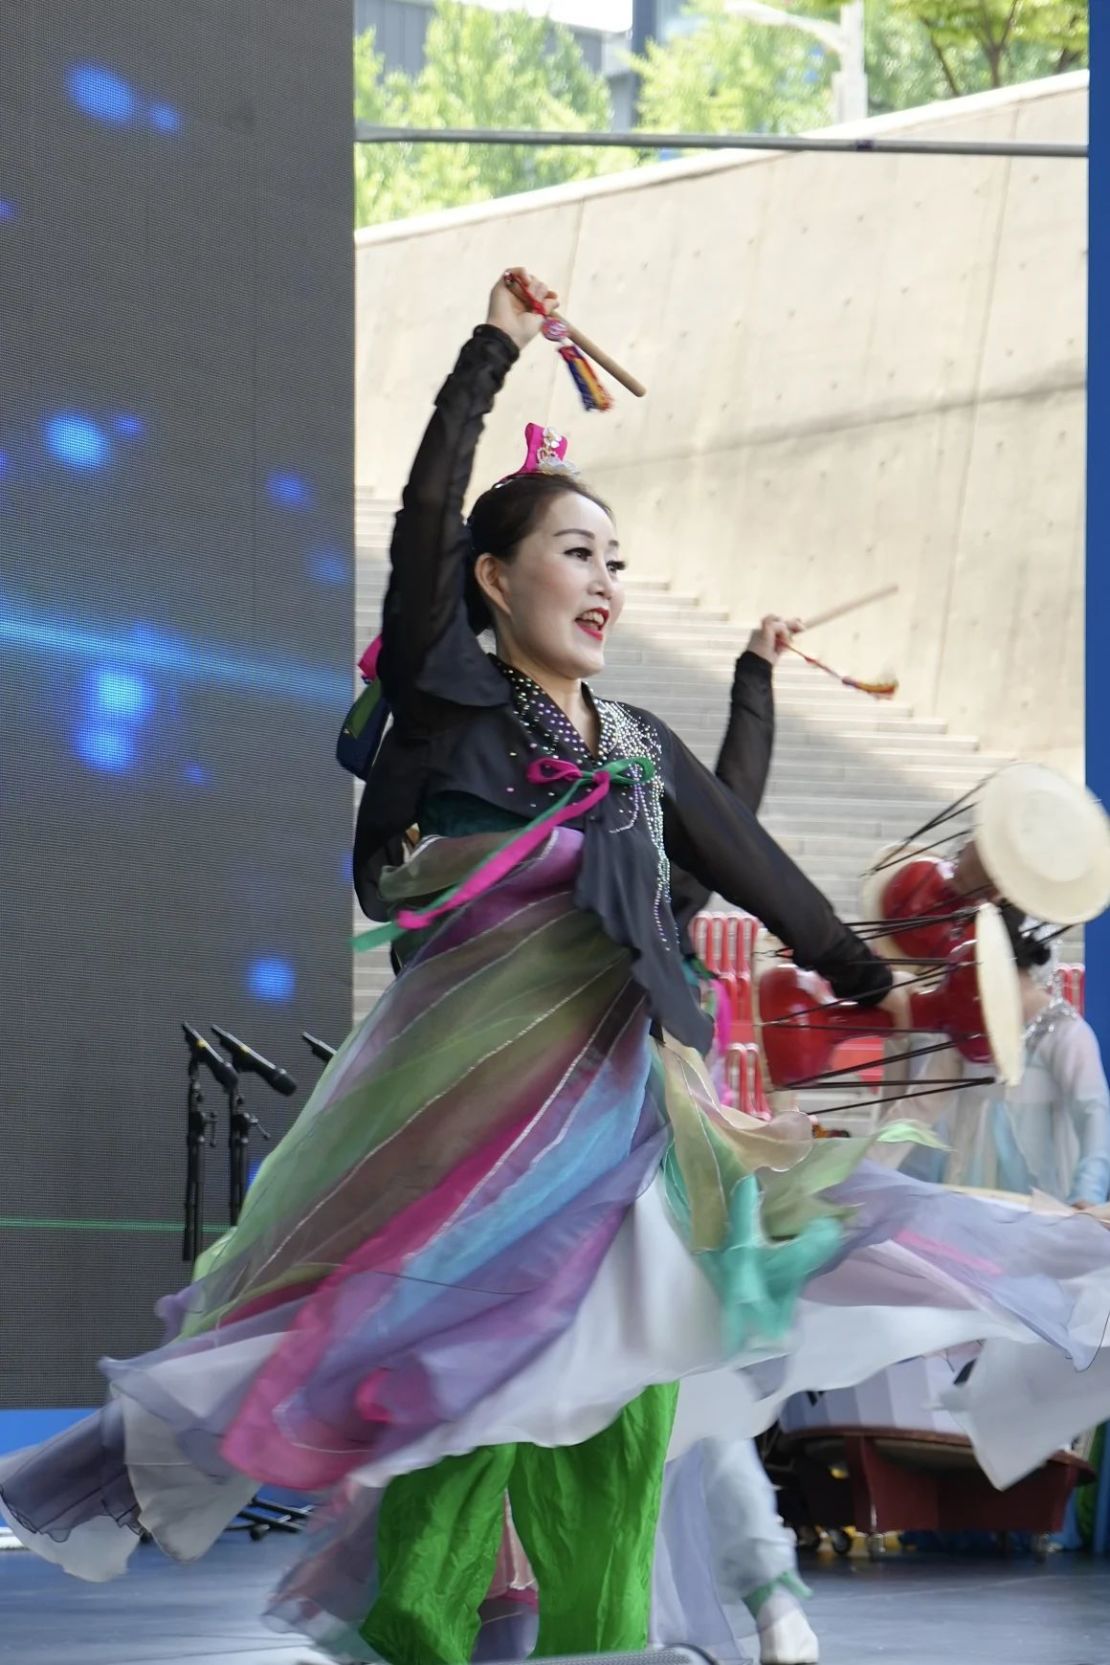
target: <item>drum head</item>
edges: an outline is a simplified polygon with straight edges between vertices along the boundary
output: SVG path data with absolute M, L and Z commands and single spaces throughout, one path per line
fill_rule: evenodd
M 998 1078 L 1008 1085 L 1018 1085 L 1024 1069 L 1024 1030 L 1019 979 L 1009 937 L 998 909 L 991 904 L 984 904 L 976 911 L 975 934 L 977 982 L 983 1023 Z
M 1110 829 L 1105 812 L 1095 796 L 1055 771 L 1036 764 L 1018 763 L 1001 770 L 984 784 L 975 809 L 975 844 L 980 860 L 1000 894 L 1025 913 L 1037 919 L 1061 925 L 1082 924 L 1099 916 L 1110 903 Z

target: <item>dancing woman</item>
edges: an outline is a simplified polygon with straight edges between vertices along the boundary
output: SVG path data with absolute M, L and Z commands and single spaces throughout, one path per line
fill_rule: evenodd
M 696 1053 L 711 1033 L 686 980 L 667 889 L 669 859 L 763 922 L 847 999 L 905 1009 L 890 974 L 745 810 L 661 722 L 588 691 L 620 615 L 622 559 L 609 510 L 567 475 L 531 472 L 481 496 L 466 527 L 461 511 L 481 426 L 506 375 L 539 326 L 501 284 L 438 398 L 397 517 L 379 671 L 394 719 L 365 787 L 356 840 L 356 880 L 366 910 L 393 923 L 402 974 L 341 1048 L 293 1128 L 257 1175 L 238 1223 L 189 1287 L 159 1304 L 168 1334 L 162 1348 L 131 1361 L 104 1360 L 109 1405 L 55 1440 L 0 1464 L 0 1502 L 23 1542 L 78 1575 L 99 1580 L 121 1571 L 142 1530 L 182 1561 L 199 1557 L 262 1481 L 315 1493 L 322 1501 L 305 1558 L 287 1575 L 273 1612 L 344 1656 L 409 1664 L 468 1659 L 501 1535 L 505 1491 L 541 1590 L 540 1652 L 643 1646 L 647 1634 L 655 1518 L 679 1378 L 795 1352 L 805 1338 L 789 1328 L 802 1291 L 831 1290 L 834 1361 L 817 1341 L 818 1374 L 872 1373 L 903 1334 L 876 1319 L 875 1299 L 933 1301 L 935 1335 L 986 1336 L 994 1323 L 1072 1351 L 1073 1280 L 1110 1269 L 1110 1241 L 1092 1221 L 1074 1220 L 1031 1296 L 1023 1273 L 1043 1256 L 1037 1220 L 1022 1223 L 993 1258 L 991 1209 L 962 1198 L 938 1213 L 930 1188 L 887 1174 L 827 1197 L 859 1158 L 853 1141 L 814 1142 L 802 1116 L 765 1126 L 720 1110 Z M 899 1246 L 892 1299 L 881 1249 L 911 1225 L 913 1246 Z M 867 1272 L 866 1313 L 852 1332 L 855 1267 Z M 493 621 L 498 654 L 487 658 L 474 632 Z M 416 823 L 423 841 L 404 861 L 404 832 Z
M 605 1069 L 625 1045 L 645 1046 L 652 1016 L 678 1041 L 704 1050 L 711 1032 L 691 995 L 667 894 L 668 856 L 737 903 L 779 920 L 778 930 L 806 963 L 822 965 L 843 995 L 891 999 L 889 977 L 753 820 L 667 729 L 643 712 L 593 698 L 584 679 L 600 671 L 623 604 L 622 560 L 608 507 L 557 463 L 506 479 L 479 497 L 466 527 L 460 513 L 482 417 L 517 352 L 539 329 L 500 283 L 492 294 L 489 319 L 466 346 L 417 455 L 395 534 L 379 671 L 395 722 L 364 793 L 356 844 L 356 881 L 367 912 L 382 913 L 374 879 L 399 829 L 417 820 L 426 841 L 403 875 L 410 895 L 418 866 L 451 859 L 459 839 L 484 840 L 466 853 L 467 868 L 556 797 L 556 785 L 530 779 L 532 759 L 546 755 L 587 779 L 600 763 L 632 768 L 589 812 L 583 831 L 553 834 L 572 861 L 567 911 L 582 945 L 563 995 L 602 1016 L 583 980 L 586 967 L 610 963 L 624 1036 L 589 1067 Z M 460 1536 L 475 1532 L 474 1566 L 488 1570 L 490 1536 L 501 1534 L 500 1490 L 509 1489 L 517 1525 L 542 1585 L 540 1652 L 641 1646 L 646 1638 L 651 1549 L 674 1396 L 668 1385 L 641 1394 L 594 1440 L 565 1448 L 482 1451 L 395 1481 L 385 1497 L 378 1534 L 380 1593 L 363 1635 L 389 1658 L 453 1658 L 469 1637 L 445 1638 L 445 1621 L 471 1627 L 486 1583 L 472 1588 L 469 1564 L 445 1603 L 443 1589 L 462 1564 Z M 607 1563 L 580 1551 L 568 1562 L 565 1540 L 605 1530 L 613 1546 Z M 765 778 L 771 726 L 765 719 L 766 748 L 753 747 L 747 765 L 757 800 Z M 420 881 L 425 895 L 458 878 L 455 866 Z M 478 648 L 475 632 L 492 627 L 498 647 L 493 661 Z M 643 1053 L 625 1112 L 639 1118 Z M 515 979 L 535 956 L 521 945 L 513 956 Z M 554 973 L 547 947 L 536 963 L 546 983 Z

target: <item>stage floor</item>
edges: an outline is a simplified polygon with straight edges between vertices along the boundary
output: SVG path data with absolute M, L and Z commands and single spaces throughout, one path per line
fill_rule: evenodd
M 1110 1654 L 1110 1562 L 1093 1564 L 1074 1556 L 1057 1556 L 1044 1568 L 1028 1562 L 943 1562 L 930 1558 L 891 1559 L 884 1564 L 813 1562 L 802 1569 L 815 1591 L 810 1613 L 821 1638 L 823 1665 L 997 1665 L 1104 1665 Z M 0 1660 L 29 1665 L 177 1665 L 298 1665 L 312 1650 L 267 1632 L 257 1616 L 267 1590 L 292 1550 L 290 1539 L 258 1543 L 229 1536 L 197 1567 L 172 1567 L 153 1549 L 140 1550 L 127 1579 L 101 1586 L 80 1585 L 22 1552 L 0 1554 Z

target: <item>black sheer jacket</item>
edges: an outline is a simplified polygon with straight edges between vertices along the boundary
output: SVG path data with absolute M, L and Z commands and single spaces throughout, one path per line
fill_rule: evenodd
M 636 788 L 617 787 L 575 824 L 585 835 L 575 901 L 595 915 L 607 936 L 630 951 L 632 973 L 644 991 L 653 1017 L 679 1041 L 704 1050 L 711 1036 L 711 1021 L 699 1011 L 683 973 L 681 948 L 668 897 L 668 857 L 703 886 L 756 915 L 791 949 L 800 965 L 820 970 L 840 997 L 874 1003 L 892 985 L 889 969 L 834 915 L 831 906 L 729 790 L 698 762 L 679 738 L 649 713 L 615 702 L 596 700 L 602 731 L 601 757 L 591 760 L 576 733 L 542 691 L 485 655 L 467 622 L 463 594 L 469 536 L 461 513 L 482 424 L 518 352 L 503 332 L 485 324 L 475 331 L 439 394 L 405 490 L 391 545 L 392 572 L 384 606 L 379 673 L 393 719 L 367 780 L 357 820 L 353 871 L 360 903 L 372 919 L 385 916 L 376 881 L 384 865 L 400 860 L 403 832 L 412 824 L 427 826 L 436 802 L 469 800 L 488 808 L 494 827 L 513 815 L 524 821 L 548 808 L 554 789 L 529 781 L 528 765 L 539 756 L 554 756 L 584 768 L 632 755 L 649 758 L 653 776 Z

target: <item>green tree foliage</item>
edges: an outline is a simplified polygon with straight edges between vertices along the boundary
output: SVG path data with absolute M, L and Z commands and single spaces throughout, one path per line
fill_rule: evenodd
M 897 110 L 949 96 L 957 96 L 1050 76 L 1088 64 L 1088 0 L 866 0 L 865 15 L 867 65 L 874 112 Z M 837 18 L 841 0 L 771 0 L 787 11 L 793 9 L 812 17 Z
M 1058 73 L 1087 63 L 1088 21 L 1086 0 L 898 0 L 898 9 L 927 36 L 949 90 L 955 95 Z
M 689 27 L 666 42 L 650 42 L 643 57 L 633 61 L 640 76 L 640 123 L 646 130 L 680 132 L 797 132 L 829 122 L 832 59 L 816 42 L 793 30 L 772 28 L 729 16 L 723 0 L 696 0 L 683 13 Z
M 496 12 L 447 0 L 438 0 L 426 37 L 424 66 L 414 79 L 399 72 L 385 74 L 370 31 L 355 42 L 355 117 L 383 126 L 487 127 L 603 131 L 612 125 L 607 82 L 588 68 L 570 30 L 520 11 Z M 362 226 L 448 207 L 510 195 L 629 166 L 629 154 L 601 149 L 459 145 L 356 146 L 356 224 Z
M 1086 65 L 1088 50 L 1088 0 L 865 0 L 865 50 L 872 112 L 881 113 L 1051 75 Z M 693 0 L 684 11 L 685 30 L 667 43 L 652 43 L 640 62 L 642 126 L 658 130 L 796 132 L 828 123 L 832 118 L 831 74 L 836 62 L 817 43 L 794 30 L 778 29 L 727 14 L 724 0 Z M 765 0 L 787 14 L 837 21 L 841 0 Z

